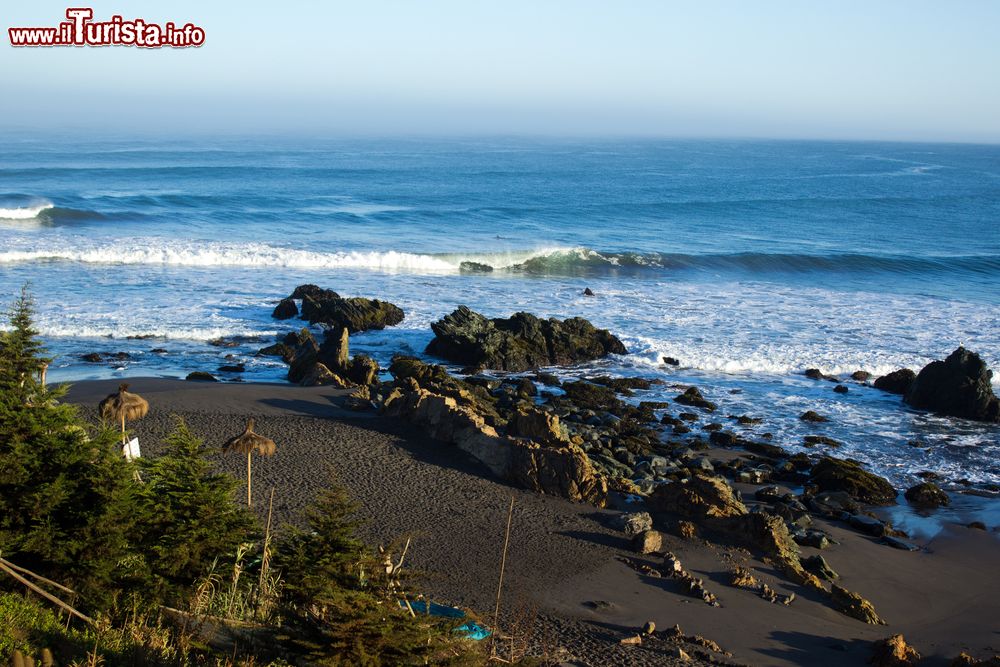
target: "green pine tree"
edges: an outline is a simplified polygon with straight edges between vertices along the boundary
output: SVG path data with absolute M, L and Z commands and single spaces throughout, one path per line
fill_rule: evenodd
M 64 389 L 49 391 L 39 382 L 38 371 L 47 361 L 33 325 L 31 296 L 24 289 L 9 314 L 10 330 L 0 335 L 0 550 L 5 558 L 77 589 L 88 602 L 98 607 L 109 605 L 118 592 L 115 582 L 131 552 L 127 536 L 131 521 L 131 471 L 120 455 L 115 433 L 107 430 L 90 433 L 72 406 L 57 402 Z
M 155 592 L 168 598 L 177 595 L 187 586 L 206 573 L 216 559 L 231 556 L 239 545 L 249 540 L 255 528 L 255 518 L 246 508 L 233 501 L 238 482 L 231 475 L 215 473 L 203 441 L 192 434 L 182 419 L 178 417 L 176 427 L 166 440 L 167 452 L 155 458 L 142 460 L 141 466 L 143 483 L 136 489 L 136 511 L 138 518 L 137 544 L 144 556 L 155 579 Z

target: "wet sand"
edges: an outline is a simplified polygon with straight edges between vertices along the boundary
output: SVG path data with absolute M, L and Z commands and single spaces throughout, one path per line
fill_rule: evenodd
M 670 656 L 666 642 L 647 642 L 640 648 L 617 643 L 650 619 L 662 630 L 678 623 L 686 633 L 704 635 L 732 653 L 731 662 L 755 665 L 864 665 L 871 654 L 870 642 L 900 632 L 925 656 L 925 665 L 945 665 L 962 650 L 983 659 L 1000 651 L 1000 541 L 997 534 L 950 525 L 933 537 L 912 540 L 923 548 L 913 553 L 893 549 L 837 524 L 816 521 L 841 543 L 821 552 L 803 547 L 804 556 L 820 552 L 841 576 L 840 584 L 869 598 L 888 626 L 869 626 L 836 612 L 812 593 L 785 581 L 772 567 L 737 549 L 668 536 L 666 546 L 719 597 L 722 607 L 711 607 L 678 591 L 673 581 L 642 576 L 620 559 L 634 558 L 658 565 L 662 559 L 632 555 L 626 538 L 606 525 L 617 513 L 513 488 L 452 447 L 428 439 L 408 425 L 342 408 L 343 391 L 275 384 L 200 383 L 154 378 L 131 378 L 131 389 L 150 400 L 150 415 L 131 426 L 146 456 L 155 456 L 175 414 L 183 416 L 193 432 L 215 446 L 241 431 L 248 415 L 257 419 L 256 431 L 275 439 L 279 449 L 273 458 L 254 461 L 255 510 L 263 514 L 270 489 L 275 489 L 275 521 L 296 522 L 303 508 L 334 480 L 344 485 L 359 505 L 360 536 L 373 545 L 412 537 L 407 563 L 422 573 L 421 587 L 437 600 L 468 607 L 488 619 L 492 616 L 507 509 L 511 498 L 516 499 L 503 602 L 508 618 L 532 618 L 539 643 L 567 648 L 582 665 L 687 665 Z M 758 577 L 780 592 L 797 594 L 790 606 L 768 603 L 753 593 L 727 585 L 732 562 L 749 563 Z M 78 382 L 67 397 L 93 419 L 97 402 L 116 388 L 118 380 Z M 219 455 L 219 467 L 243 479 L 244 459 Z M 587 603 L 606 601 L 597 610 Z

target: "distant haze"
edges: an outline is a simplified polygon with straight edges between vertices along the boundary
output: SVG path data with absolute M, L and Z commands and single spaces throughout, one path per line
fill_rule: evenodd
M 823 138 L 1000 142 L 1000 2 L 974 0 L 952 3 L 906 0 L 811 2 L 788 0 L 667 2 L 660 0 L 508 0 L 500 3 L 459 0 L 409 0 L 238 2 L 108 0 L 94 6 L 95 19 L 106 20 L 114 14 L 157 22 L 192 22 L 206 29 L 206 45 L 195 49 L 81 48 L 11 48 L 5 30 L 12 26 L 55 26 L 65 17 L 66 2 L 38 1 L 4 7 L 0 78 L 0 129 L 47 130 L 330 134 L 335 135 L 497 134 Z

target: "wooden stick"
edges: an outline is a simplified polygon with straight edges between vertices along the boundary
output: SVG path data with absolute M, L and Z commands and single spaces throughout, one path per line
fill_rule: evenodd
M 251 466 L 252 450 L 249 450 L 247 456 L 247 473 L 248 477 L 247 492 L 247 500 L 248 508 L 252 507 L 251 494 Z
M 502 587 L 511 528 L 512 516 L 514 504 L 514 498 L 512 495 L 510 503 L 504 543 L 499 576 L 493 627 L 494 635 L 494 639 L 492 648 L 495 650 L 495 639 L 498 628 L 498 621 L 501 598 Z
M 38 580 L 46 584 L 54 587 L 62 591 L 76 596 L 76 592 L 58 583 L 36 574 L 5 559 L 0 558 L 0 562 L 10 568 L 20 573 Z
M 3 563 L 0 563 L 0 571 L 4 571 L 16 580 L 43 597 L 71 614 L 92 625 L 94 621 L 53 595 L 47 592 L 23 577 Z
M 269 559 L 266 552 L 269 548 L 271 523 L 272 519 L 274 493 L 275 489 L 272 486 L 270 496 L 267 521 L 266 526 L 265 539 L 263 545 L 261 568 L 258 586 L 258 594 L 263 589 L 263 585 L 267 570 L 267 566 Z

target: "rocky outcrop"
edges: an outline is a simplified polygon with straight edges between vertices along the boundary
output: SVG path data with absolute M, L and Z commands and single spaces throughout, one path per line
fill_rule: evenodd
M 298 299 L 302 301 L 301 318 L 313 324 L 321 324 L 338 330 L 344 328 L 350 333 L 356 333 L 368 330 L 378 330 L 398 324 L 404 319 L 404 313 L 400 308 L 389 302 L 358 297 L 343 298 L 337 292 L 310 284 L 298 286 L 289 297 L 282 299 L 272 313 L 272 317 L 279 319 L 288 319 L 300 313 L 294 300 Z
M 931 362 L 921 370 L 905 394 L 904 401 L 915 408 L 936 412 L 944 415 L 995 423 L 1000 422 L 1000 401 L 994 394 L 991 383 L 992 373 L 978 354 L 959 347 L 944 360 Z
M 902 634 L 895 634 L 885 639 L 874 642 L 873 647 L 873 655 L 868 662 L 875 667 L 914 667 L 920 662 L 921 656 L 912 646 L 908 645 Z
M 907 393 L 916 377 L 916 375 L 912 370 L 904 368 L 880 377 L 874 381 L 873 386 L 876 388 L 889 393 L 903 395 Z
M 933 482 L 925 482 L 916 485 L 908 489 L 904 494 L 906 499 L 912 504 L 919 507 L 932 508 L 949 505 L 950 501 L 949 496 Z
M 580 318 L 542 320 L 528 313 L 516 313 L 511 317 L 490 319 L 461 305 L 454 312 L 431 325 L 436 336 L 427 347 L 427 353 L 471 368 L 486 368 L 509 371 L 522 371 L 549 365 L 569 365 L 604 357 L 610 354 L 628 354 L 627 350 L 619 339 L 606 330 L 596 328 L 587 320 Z
M 285 298 L 279 302 L 272 312 L 272 317 L 279 320 L 285 320 L 290 319 L 298 315 L 298 308 L 293 299 L 291 298 Z
M 866 623 L 876 625 L 886 625 L 885 621 L 880 618 L 871 603 L 858 594 L 841 587 L 836 584 L 832 584 L 830 595 L 831 602 L 835 609 L 846 615 Z
M 654 511 L 668 513 L 689 519 L 698 520 L 709 518 L 723 518 L 748 514 L 748 509 L 736 496 L 734 490 L 723 477 L 710 476 L 696 473 L 687 483 L 677 482 L 658 486 L 649 497 L 647 503 Z
M 896 499 L 896 491 L 889 481 L 865 470 L 855 461 L 825 457 L 812 467 L 811 480 L 822 491 L 844 491 L 853 498 L 862 502 L 877 505 L 885 505 L 894 504 Z
M 349 353 L 349 335 L 345 328 L 327 330 L 322 344 L 318 343 L 308 328 L 288 335 L 281 344 L 285 361 L 289 364 L 288 381 L 305 386 L 331 386 L 339 388 L 346 388 L 355 385 L 369 385 L 376 379 L 379 369 L 377 362 L 365 355 L 358 355 L 351 359 Z
M 433 438 L 453 444 L 483 463 L 493 474 L 526 488 L 604 507 L 607 497 L 607 482 L 594 468 L 587 454 L 577 445 L 566 440 L 557 416 L 528 406 L 520 406 L 505 419 L 496 410 L 497 401 L 484 388 L 449 376 L 443 367 L 425 364 L 414 358 L 396 357 L 389 369 L 396 381 L 383 402 L 384 414 L 402 419 L 419 426 Z

